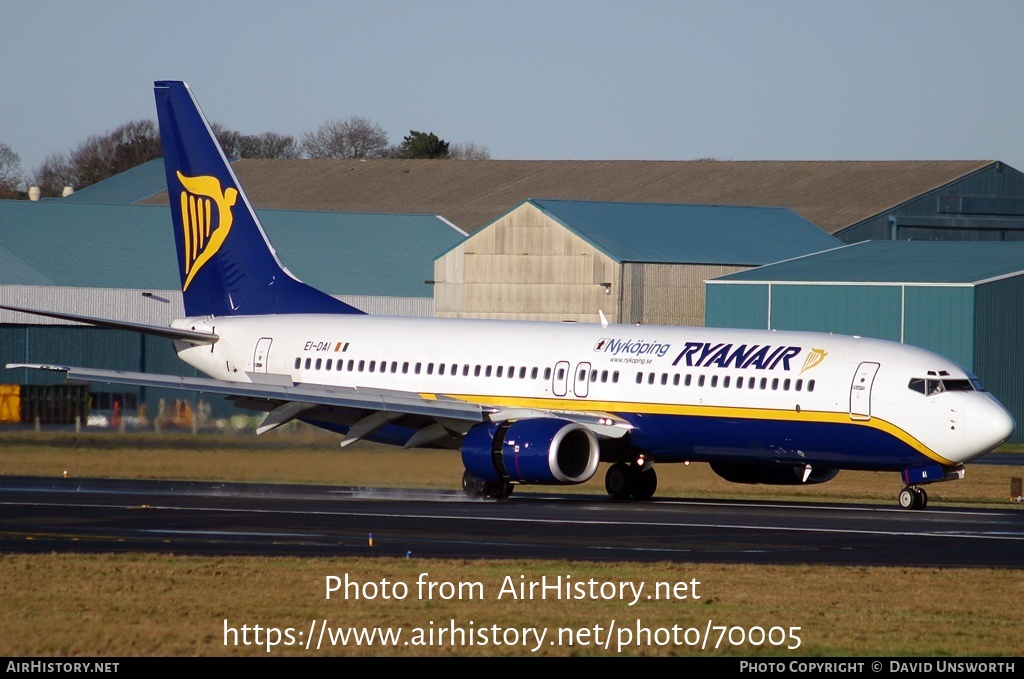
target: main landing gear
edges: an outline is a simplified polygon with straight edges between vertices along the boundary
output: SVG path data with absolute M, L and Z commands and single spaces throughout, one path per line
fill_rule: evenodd
M 489 482 L 478 478 L 466 471 L 465 470 L 462 481 L 463 489 L 468 497 L 475 499 L 504 499 L 509 497 L 513 491 L 513 484 L 505 482 Z
M 606 474 L 605 483 L 606 490 L 611 498 L 621 500 L 631 498 L 637 500 L 648 500 L 653 496 L 657 488 L 657 476 L 653 467 L 646 468 L 633 464 L 619 462 L 611 465 Z
M 902 489 L 898 497 L 899 504 L 902 508 L 918 510 L 923 509 L 927 506 L 928 501 L 928 497 L 927 493 L 924 489 L 917 486 L 907 486 Z

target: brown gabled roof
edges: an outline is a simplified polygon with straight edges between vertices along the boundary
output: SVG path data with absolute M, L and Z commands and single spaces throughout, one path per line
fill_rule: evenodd
M 232 165 L 253 205 L 262 208 L 389 213 L 423 213 L 440 215 L 469 233 L 487 224 L 528 198 L 788 207 L 831 234 L 987 166 L 996 161 L 610 161 L 266 160 L 242 159 Z M 166 205 L 165 193 L 144 202 Z

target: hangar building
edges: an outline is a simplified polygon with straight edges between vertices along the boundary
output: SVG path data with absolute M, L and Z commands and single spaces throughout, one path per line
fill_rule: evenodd
M 88 195 L 109 200 L 129 199 L 152 184 L 148 179 L 133 187 L 109 180 L 64 199 L 38 201 L 0 201 L 0 304 L 164 325 L 184 315 L 169 208 L 165 206 L 87 203 Z M 465 233 L 435 215 L 392 215 L 272 210 L 257 211 L 283 262 L 297 277 L 371 314 L 433 316 L 433 258 L 465 237 Z M 0 366 L 9 362 L 46 362 L 193 376 L 194 371 L 176 358 L 169 340 L 120 331 L 83 326 L 0 310 Z M 159 398 L 181 398 L 181 392 L 135 389 L 98 384 L 90 385 L 100 409 L 117 399 L 125 410 L 144 401 L 153 404 Z M 1 384 L 44 385 L 61 382 L 63 374 L 1 368 Z M 146 166 L 126 174 L 138 178 Z
M 779 208 L 546 200 L 528 200 L 438 257 L 435 268 L 435 315 L 445 317 L 597 322 L 602 311 L 610 322 L 674 325 L 704 325 L 704 282 L 707 278 L 835 247 L 841 243 L 789 209 Z
M 388 213 L 421 213 L 441 215 L 469 233 L 495 221 L 524 200 L 534 197 L 586 201 L 786 207 L 845 242 L 890 237 L 886 235 L 856 235 L 874 221 L 896 210 L 910 214 L 947 198 L 989 197 L 1021 216 L 1013 201 L 1024 199 L 1023 174 L 998 160 L 934 161 L 571 161 L 278 160 L 242 159 L 232 165 L 253 204 L 262 208 Z M 167 204 L 166 192 L 144 199 L 147 204 Z
M 707 282 L 707 319 L 710 326 L 820 331 L 873 337 L 916 345 L 949 357 L 977 375 L 989 390 L 1009 409 L 1018 423 L 1024 423 L 1024 358 L 1019 345 L 1024 332 L 1024 242 L 868 241 L 755 269 L 723 276 Z M 1024 427 L 1019 426 L 1012 442 L 1024 442 Z

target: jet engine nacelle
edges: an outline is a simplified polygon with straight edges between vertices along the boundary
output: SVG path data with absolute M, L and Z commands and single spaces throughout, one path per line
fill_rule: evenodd
M 835 477 L 839 470 L 827 468 L 813 469 L 804 481 L 805 467 L 792 465 L 776 464 L 755 465 L 717 462 L 710 464 L 712 470 L 723 479 L 735 483 L 775 485 L 800 485 L 824 483 Z
M 596 435 L 586 427 L 571 421 L 554 418 L 539 418 L 475 425 L 465 436 L 461 450 L 463 463 L 469 473 L 484 481 L 538 484 L 579 484 L 587 481 L 596 473 L 600 460 L 600 448 Z

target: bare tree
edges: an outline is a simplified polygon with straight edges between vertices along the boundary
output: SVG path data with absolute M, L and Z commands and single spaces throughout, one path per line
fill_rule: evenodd
M 491 160 L 489 149 L 485 146 L 478 145 L 473 141 L 466 143 L 453 143 L 450 145 L 448 157 L 453 160 Z
M 35 173 L 32 181 L 35 186 L 39 187 L 41 195 L 45 197 L 61 197 L 64 186 L 75 186 L 75 180 L 73 171 L 67 157 L 62 153 L 51 153 L 46 159 L 42 165 Z
M 381 125 L 359 116 L 353 116 L 345 120 L 331 121 L 323 124 L 316 131 L 303 133 L 301 143 L 301 147 L 306 156 L 310 158 L 359 159 L 379 158 L 384 155 L 389 143 L 387 133 Z
M 20 156 L 6 143 L 0 142 L 0 199 L 9 199 L 19 197 L 23 180 L 20 163 Z
M 242 158 L 263 158 L 267 159 L 298 158 L 301 152 L 293 136 L 283 135 L 272 132 L 265 132 L 258 135 L 244 135 L 242 142 Z
M 246 135 L 234 130 L 229 130 L 219 123 L 213 122 L 210 126 L 228 159 L 249 158 L 275 159 L 284 158 L 298 158 L 300 154 L 300 149 L 292 136 L 269 132 L 256 135 Z
M 90 137 L 70 153 L 69 163 L 72 174 L 70 185 L 76 188 L 85 187 L 108 178 L 161 156 L 162 150 L 160 139 L 155 123 L 151 120 L 138 120 L 127 123 L 108 133 Z

